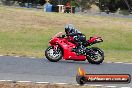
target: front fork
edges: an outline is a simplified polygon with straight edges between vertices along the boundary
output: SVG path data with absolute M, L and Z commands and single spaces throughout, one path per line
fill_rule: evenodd
M 60 46 L 56 45 L 51 45 L 53 48 L 54 53 L 52 54 L 58 54 L 58 47 Z

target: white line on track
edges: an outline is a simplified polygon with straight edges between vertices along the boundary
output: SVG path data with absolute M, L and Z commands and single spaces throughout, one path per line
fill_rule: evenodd
M 13 82 L 13 80 L 0 80 L 0 82 Z
M 0 55 L 0 56 L 4 56 L 5 55 Z
M 31 83 L 33 81 L 17 81 L 15 82 L 22 83 Z
M 117 86 L 106 86 L 106 88 L 117 88 Z
M 50 82 L 36 82 L 34 83 L 41 84 L 50 84 Z
M 108 63 L 114 63 L 112 62 L 105 62 Z
M 0 80 L 0 82 L 15 82 L 15 83 L 36 83 L 36 84 L 50 84 L 50 82 L 14 81 L 13 80 Z M 117 86 L 89 85 L 88 84 L 85 84 L 84 86 L 98 87 L 97 88 L 100 88 L 100 87 L 102 88 L 102 87 L 105 87 L 105 88 L 118 88 Z M 68 83 L 53 83 L 53 84 L 58 84 L 58 85 L 68 85 Z M 131 88 L 131 87 L 120 87 L 120 88 Z M 75 85 L 79 85 L 79 84 L 75 84 Z M 52 84 L 52 83 L 51 84 Z
M 112 62 L 115 63 L 124 63 L 122 62 Z
M 19 56 L 13 56 L 16 57 L 21 57 Z
M 90 85 L 91 87 L 103 87 L 103 85 Z M 89 85 L 88 85 L 88 86 L 89 86 Z
M 28 57 L 31 58 L 36 58 L 34 57 Z
M 54 83 L 52 84 L 64 85 L 69 84 L 67 83 Z

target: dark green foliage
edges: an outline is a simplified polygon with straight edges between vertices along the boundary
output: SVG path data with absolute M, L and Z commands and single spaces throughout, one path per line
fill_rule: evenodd
M 54 5 L 64 5 L 70 0 L 50 0 L 50 4 L 51 3 Z
M 101 11 L 113 12 L 113 13 L 117 11 L 118 9 L 123 10 L 127 10 L 131 11 L 132 5 L 132 1 L 130 0 L 99 0 L 99 4 L 98 5 Z
M 1 2 L 5 5 L 9 5 L 10 6 L 14 4 L 15 2 L 15 0 L 1 0 Z
M 118 11 L 116 10 L 127 10 L 131 12 L 132 12 L 132 0 L 50 0 L 50 3 L 54 5 L 66 5 L 67 2 L 70 2 L 71 4 L 71 6 L 79 7 L 79 5 L 82 9 L 82 11 L 90 9 L 92 4 L 93 4 L 97 5 L 100 9 L 100 10 L 108 13 L 110 12 L 114 13 Z M 1 0 L 1 1 L 4 5 L 8 5 L 10 6 L 14 4 L 16 2 L 18 2 L 20 6 L 25 6 L 25 3 L 31 3 L 33 8 L 33 6 L 35 6 L 39 5 L 37 4 L 44 5 L 45 1 L 46 0 Z
M 82 0 L 79 2 L 83 12 L 83 10 L 85 10 L 90 9 L 92 4 L 94 4 L 98 1 L 96 0 Z

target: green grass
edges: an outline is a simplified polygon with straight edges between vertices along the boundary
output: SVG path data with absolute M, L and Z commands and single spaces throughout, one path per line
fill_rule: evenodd
M 104 42 L 93 46 L 97 46 L 104 50 L 105 54 L 105 61 L 115 61 L 132 62 L 132 19 L 122 18 L 103 17 L 97 16 L 76 15 L 72 14 L 68 14 L 50 13 L 45 13 L 39 10 L 30 9 L 16 8 L 10 7 L 12 8 L 6 7 L 2 7 L 1 5 L 0 10 L 0 54 L 9 55 L 33 56 L 38 57 L 44 57 L 44 51 L 48 45 L 48 42 L 51 37 L 57 33 L 61 31 L 64 32 L 64 28 L 65 24 L 70 23 L 74 24 L 77 28 L 79 28 L 81 32 L 85 33 L 88 39 L 90 36 L 94 36 L 96 35 L 101 36 L 104 40 Z

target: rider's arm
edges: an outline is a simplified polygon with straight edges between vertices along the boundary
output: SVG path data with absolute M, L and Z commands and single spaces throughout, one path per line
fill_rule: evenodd
M 69 34 L 66 34 L 62 35 L 63 38 L 67 36 L 71 36 L 82 35 L 82 33 L 73 33 Z
M 69 34 L 65 34 L 68 36 L 71 36 L 82 35 L 82 33 L 73 33 Z

